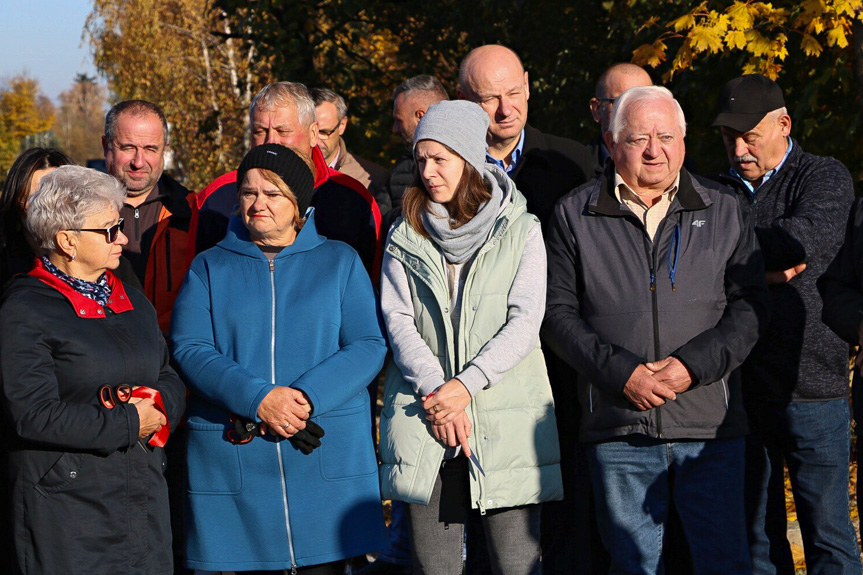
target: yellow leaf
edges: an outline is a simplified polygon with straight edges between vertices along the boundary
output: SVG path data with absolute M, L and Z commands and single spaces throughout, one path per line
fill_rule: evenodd
M 812 56 L 819 57 L 822 51 L 822 48 L 819 42 L 812 36 L 808 34 L 804 33 L 801 42 L 801 47 L 807 56 Z
M 719 14 L 715 12 L 711 12 L 708 19 L 709 25 L 715 29 L 719 34 L 724 34 L 728 29 L 730 22 L 730 18 L 725 14 Z
M 772 47 L 772 43 L 759 32 L 755 30 L 750 30 L 745 32 L 745 36 L 747 41 L 746 45 L 746 49 L 756 57 L 760 57 L 769 53 Z
M 672 63 L 672 70 L 670 71 L 669 78 L 672 76 L 675 71 L 686 69 L 690 67 L 692 63 L 693 54 L 689 44 L 685 43 L 678 51 Z
M 835 14 L 840 15 L 844 13 L 848 14 L 849 16 L 853 16 L 855 12 L 854 8 L 851 1 L 846 0 L 835 0 L 833 7 Z
M 837 46 L 841 48 L 844 48 L 848 46 L 848 39 L 847 41 L 845 30 L 843 26 L 840 25 L 828 31 L 827 36 L 827 42 L 828 46 Z
M 647 65 L 654 68 L 666 59 L 666 45 L 660 39 L 651 44 L 645 44 L 633 51 L 633 62 L 640 65 Z
M 807 28 L 807 32 L 813 32 L 817 34 L 821 33 L 824 29 L 824 21 L 821 17 L 817 17 L 812 20 Z
M 744 30 L 752 27 L 754 21 L 749 7 L 745 2 L 736 1 L 727 9 L 727 13 L 730 18 L 730 24 L 732 28 L 739 30 Z
M 690 13 L 683 16 L 674 20 L 670 24 L 676 32 L 686 29 L 694 27 L 696 22 L 694 15 Z
M 780 60 L 784 60 L 788 53 L 786 46 L 787 38 L 784 34 L 779 34 L 772 44 L 771 52 L 771 56 L 776 58 Z
M 746 44 L 746 36 L 743 30 L 732 30 L 726 34 L 725 38 L 725 42 L 728 48 L 735 49 L 741 49 L 745 48 Z
M 804 0 L 801 4 L 802 10 L 803 8 L 803 13 L 808 15 L 811 17 L 815 16 L 819 16 L 824 13 L 826 9 L 826 5 L 824 0 Z
M 688 37 L 689 44 L 690 42 L 695 53 L 706 51 L 710 53 L 716 53 L 720 51 L 722 47 L 722 42 L 720 37 L 716 30 L 712 28 L 704 26 L 698 26 L 693 28 Z

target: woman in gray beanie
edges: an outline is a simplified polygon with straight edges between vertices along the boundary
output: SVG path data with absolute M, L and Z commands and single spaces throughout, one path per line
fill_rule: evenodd
M 415 573 L 454 574 L 462 573 L 462 541 L 468 521 L 483 528 L 492 569 L 497 575 L 539 573 L 539 503 L 562 498 L 558 443 L 552 397 L 538 336 L 545 306 L 546 257 L 538 218 L 526 212 L 526 201 L 503 170 L 485 162 L 488 114 L 476 104 L 464 101 L 443 101 L 429 108 L 416 129 L 413 146 L 418 169 L 413 186 L 405 192 L 402 218 L 392 227 L 385 250 L 381 286 L 382 309 L 394 356 L 387 372 L 381 421 L 381 484 L 384 497 L 404 501 L 414 545 Z

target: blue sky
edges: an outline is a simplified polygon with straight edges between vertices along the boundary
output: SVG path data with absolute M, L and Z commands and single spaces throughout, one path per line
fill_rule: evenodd
M 92 76 L 96 74 L 88 44 L 82 44 L 82 35 L 84 23 L 92 7 L 91 2 L 83 0 L 0 0 L 0 83 L 5 80 L 24 71 L 39 81 L 42 92 L 57 103 L 57 95 L 70 87 L 76 74 L 84 72 Z

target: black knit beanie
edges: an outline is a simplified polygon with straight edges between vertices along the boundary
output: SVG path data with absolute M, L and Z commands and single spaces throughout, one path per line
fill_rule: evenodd
M 311 201 L 314 187 L 314 177 L 306 162 L 296 153 L 287 147 L 278 144 L 268 143 L 253 148 L 247 153 L 237 170 L 237 186 L 241 186 L 246 173 L 252 169 L 267 169 L 278 175 L 294 194 L 297 200 L 299 217 L 304 217 Z

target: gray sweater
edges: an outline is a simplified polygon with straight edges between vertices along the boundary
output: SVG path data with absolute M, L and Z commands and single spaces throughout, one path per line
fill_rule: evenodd
M 461 373 L 455 375 L 473 396 L 483 389 L 498 383 L 506 372 L 516 366 L 535 348 L 545 308 L 546 288 L 546 254 L 540 227 L 538 223 L 529 232 L 519 266 L 507 299 L 508 311 L 507 324 L 482 349 Z M 382 265 L 381 304 L 395 361 L 401 369 L 406 381 L 412 384 L 418 396 L 427 395 L 446 382 L 441 363 L 424 342 L 414 323 L 414 310 L 406 272 L 403 265 L 385 251 Z M 455 285 L 461 290 L 462 284 L 458 282 L 459 270 L 454 270 Z

